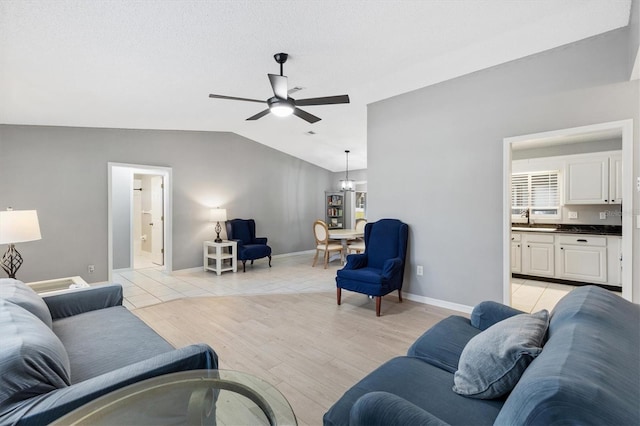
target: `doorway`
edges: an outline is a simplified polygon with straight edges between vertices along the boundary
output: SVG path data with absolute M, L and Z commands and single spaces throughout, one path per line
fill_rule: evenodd
M 584 140 L 588 140 L 590 135 L 601 134 L 613 135 L 622 139 L 622 198 L 630 201 L 623 205 L 628 206 L 632 205 L 633 189 L 632 177 L 633 163 L 633 152 L 632 119 L 605 123 L 513 137 L 504 139 L 503 154 L 503 285 L 503 300 L 505 304 L 512 305 L 511 264 L 511 257 L 512 245 L 511 241 L 512 213 L 511 193 L 512 159 L 513 147 L 517 144 L 526 144 L 530 146 L 542 146 L 556 141 L 569 140 L 579 143 Z M 622 264 L 621 280 L 622 286 L 622 297 L 632 302 L 632 228 L 633 216 L 630 209 L 627 207 L 622 209 L 622 235 L 621 242 Z
M 123 271 L 151 267 L 159 267 L 165 271 L 172 272 L 172 168 L 164 167 L 117 163 L 108 163 L 108 273 L 110 282 L 114 271 Z
M 164 198 L 163 193 L 164 179 L 162 175 L 135 173 L 133 177 L 133 192 L 132 217 L 133 231 L 131 235 L 132 239 L 133 270 L 160 266 L 164 266 Z

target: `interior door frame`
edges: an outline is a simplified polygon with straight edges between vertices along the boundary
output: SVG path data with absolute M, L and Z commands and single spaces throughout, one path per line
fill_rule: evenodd
M 627 119 L 618 121 L 609 122 L 512 137 L 504 138 L 503 151 L 503 303 L 511 306 L 511 181 L 512 147 L 514 143 L 522 142 L 541 141 L 581 135 L 589 133 L 609 131 L 619 131 L 622 139 L 622 189 L 623 199 L 630 201 L 623 203 L 622 220 L 622 272 L 621 276 L 622 286 L 622 297 L 632 302 L 632 290 L 633 264 L 632 260 L 633 246 L 633 171 L 633 119 Z
M 130 189 L 130 216 L 129 223 L 131 236 L 133 232 L 133 221 L 131 216 L 133 215 L 133 174 L 147 174 L 163 176 L 164 184 L 163 193 L 164 201 L 163 205 L 164 225 L 164 271 L 169 272 L 173 272 L 172 263 L 172 181 L 172 167 L 167 167 L 124 163 L 108 162 L 108 273 L 108 281 L 111 282 L 113 277 L 113 197 L 113 169 L 116 167 L 128 169 L 131 174 L 131 179 L 129 179 Z M 133 268 L 133 241 L 130 237 L 130 268 Z

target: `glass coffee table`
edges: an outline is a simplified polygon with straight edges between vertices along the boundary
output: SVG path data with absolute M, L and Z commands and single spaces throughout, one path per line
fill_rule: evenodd
M 297 425 L 297 420 L 289 403 L 279 391 L 263 380 L 250 374 L 227 370 L 194 370 L 164 375 L 142 381 L 122 388 L 96 399 L 58 419 L 51 425 L 185 425 Z

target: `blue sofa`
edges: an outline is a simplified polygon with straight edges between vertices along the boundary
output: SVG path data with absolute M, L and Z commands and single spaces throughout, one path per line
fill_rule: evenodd
M 448 317 L 427 331 L 410 347 L 407 356 L 394 358 L 382 365 L 351 388 L 332 406 L 323 418 L 325 426 L 344 425 L 546 425 L 562 424 L 591 425 L 640 425 L 640 305 L 631 303 L 612 293 L 595 286 L 586 286 L 575 289 L 563 298 L 553 310 L 542 333 L 541 346 L 532 356 L 510 392 L 495 398 L 482 398 L 459 395 L 453 389 L 458 383 L 459 369 L 465 368 L 461 359 L 466 348 L 496 330 L 501 330 L 503 324 L 523 318 L 522 312 L 494 302 L 484 302 L 475 307 L 470 319 L 459 316 Z
M 217 368 L 218 362 L 217 355 L 209 346 L 202 344 L 176 349 L 122 305 L 123 295 L 121 285 L 113 284 L 73 290 L 42 298 L 25 284 L 15 279 L 0 279 L 0 424 L 40 425 L 49 423 L 90 401 L 117 389 L 148 378 L 179 371 Z

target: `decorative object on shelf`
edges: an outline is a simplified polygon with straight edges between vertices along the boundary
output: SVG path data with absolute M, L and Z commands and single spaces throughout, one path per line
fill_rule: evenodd
M 216 222 L 215 230 L 216 234 L 216 238 L 213 242 L 219 243 L 223 241 L 220 237 L 220 233 L 222 229 L 220 223 L 221 222 L 225 222 L 227 219 L 227 214 L 226 209 L 215 208 L 210 210 L 210 222 Z
M 0 244 L 9 244 L 8 250 L 3 256 L 0 262 L 2 267 L 6 272 L 10 278 L 14 278 L 23 261 L 22 257 L 15 247 L 15 243 L 33 241 L 42 239 L 36 210 L 26 210 L 18 211 L 8 208 L 7 211 L 0 211 Z
M 346 174 L 345 179 L 340 180 L 340 183 L 341 191 L 354 191 L 355 189 L 355 185 L 354 181 L 349 179 L 348 172 L 348 156 L 350 152 L 349 150 L 345 150 L 346 156 Z

